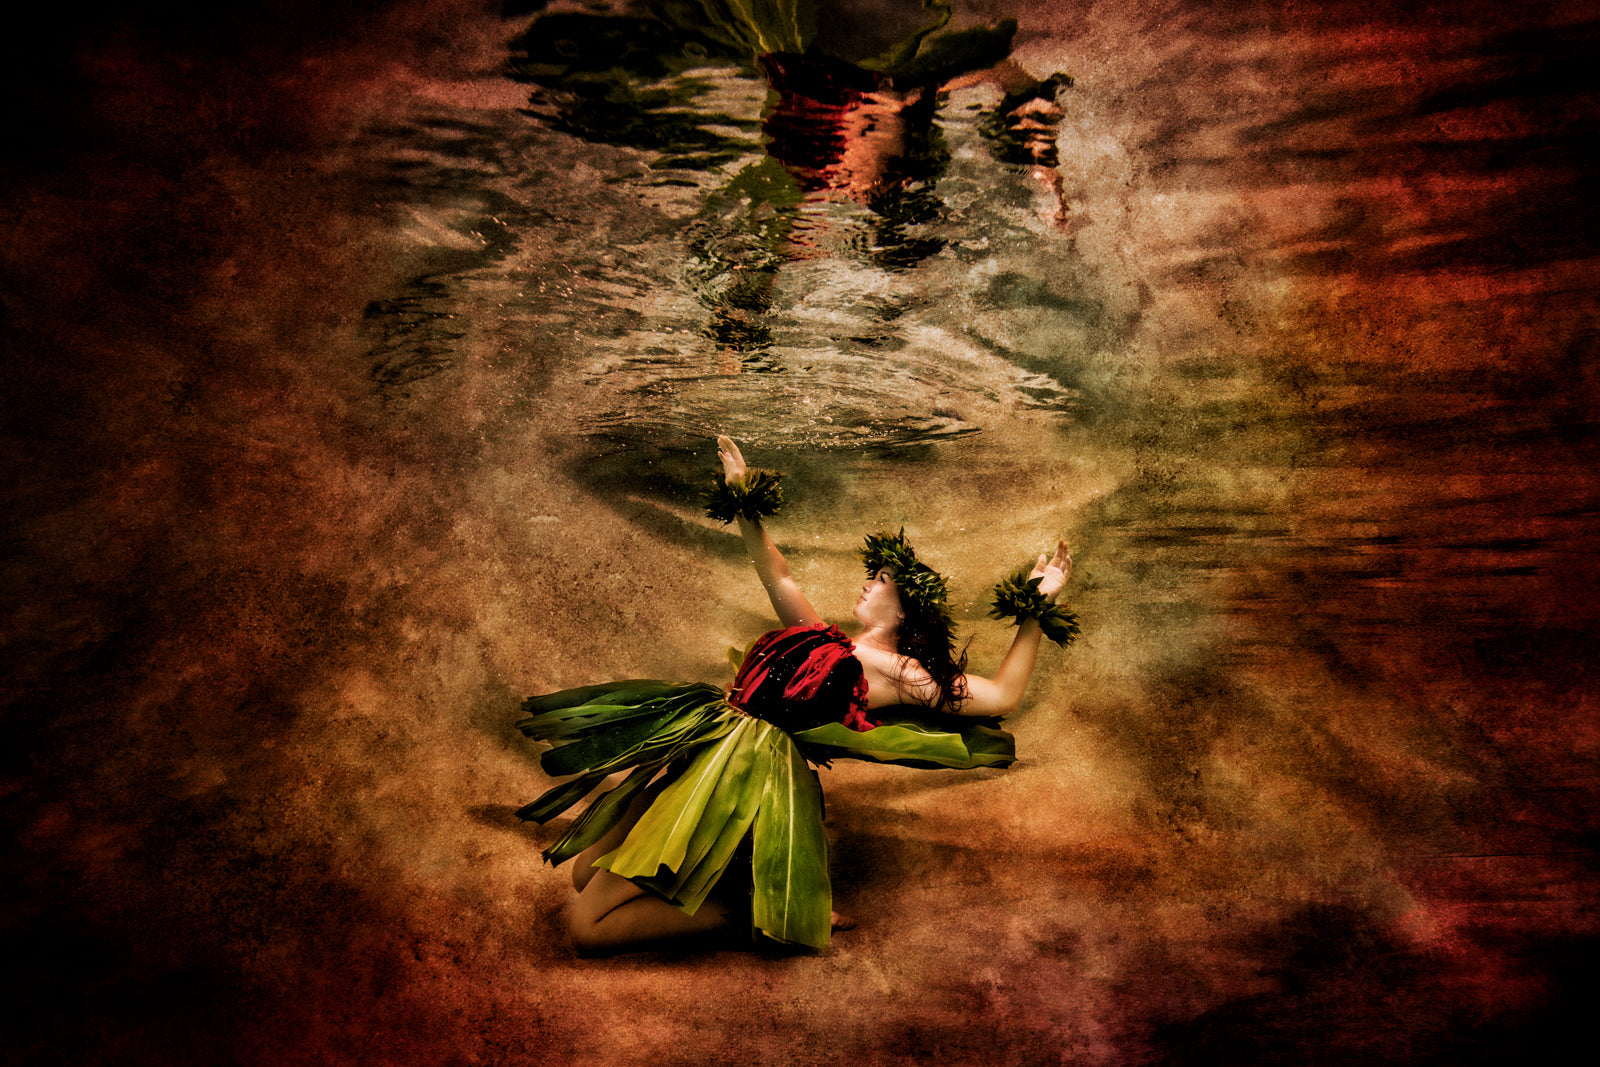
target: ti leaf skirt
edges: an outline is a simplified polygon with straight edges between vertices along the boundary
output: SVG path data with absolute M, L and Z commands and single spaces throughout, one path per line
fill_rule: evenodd
M 618 847 L 594 863 L 632 881 L 692 915 L 701 906 L 748 836 L 750 840 L 753 930 L 778 941 L 820 949 L 829 943 L 831 902 L 821 789 L 810 763 L 852 758 L 922 767 L 967 769 L 1008 764 L 1015 758 L 1012 735 L 980 724 L 944 731 L 914 722 L 888 723 L 860 733 L 837 722 L 792 734 L 727 705 L 721 689 L 707 684 L 633 680 L 567 690 L 525 700 L 519 727 L 525 735 L 553 746 L 540 758 L 543 770 L 554 777 L 571 777 L 519 811 L 519 817 L 544 823 L 578 805 L 615 773 L 628 772 L 621 782 L 591 798 L 564 834 L 543 853 L 549 863 L 561 864 L 595 843 L 622 820 L 632 802 L 650 786 L 655 797 Z

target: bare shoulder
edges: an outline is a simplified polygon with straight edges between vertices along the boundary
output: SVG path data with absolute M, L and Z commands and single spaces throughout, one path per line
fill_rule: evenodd
M 938 689 L 932 678 L 919 662 L 902 655 L 875 648 L 858 646 L 855 650 L 856 658 L 861 662 L 868 685 L 868 705 L 873 708 L 897 704 L 924 704 L 937 695 Z
M 902 655 L 866 645 L 856 645 L 853 650 L 855 655 L 869 673 L 875 672 L 887 676 L 903 673 L 907 670 L 924 671 L 920 664 Z

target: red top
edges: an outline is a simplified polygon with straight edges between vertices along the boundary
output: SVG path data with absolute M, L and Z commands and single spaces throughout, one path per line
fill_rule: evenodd
M 831 722 L 840 722 L 855 731 L 866 731 L 878 725 L 867 714 L 867 681 L 850 639 L 836 627 L 821 623 L 772 631 L 762 636 L 746 655 L 728 696 L 729 704 L 792 733 Z

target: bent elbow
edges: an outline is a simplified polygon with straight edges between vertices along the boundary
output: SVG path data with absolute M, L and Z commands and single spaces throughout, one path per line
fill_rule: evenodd
M 1004 717 L 1015 713 L 1019 708 L 1021 703 L 1020 699 L 970 698 L 961 703 L 956 713 L 961 715 L 973 717 Z
M 974 676 L 967 676 L 964 680 L 964 696 L 957 713 L 968 716 L 981 717 L 1005 716 L 1018 711 L 1025 691 L 1022 687 L 1014 687 L 995 680 Z

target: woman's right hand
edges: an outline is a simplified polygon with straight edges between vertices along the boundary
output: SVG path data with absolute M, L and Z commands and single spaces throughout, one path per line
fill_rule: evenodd
M 727 435 L 719 435 L 717 439 L 719 457 L 723 465 L 725 482 L 731 486 L 745 477 L 747 468 L 743 457 L 736 443 Z
M 1071 559 L 1066 543 L 1059 540 L 1054 557 L 1048 559 L 1042 553 L 1028 578 L 1040 578 L 1039 589 L 1050 603 L 1054 603 L 1070 577 L 1071 569 Z

